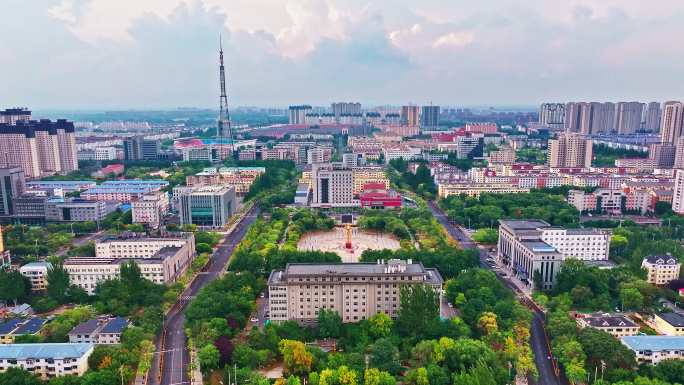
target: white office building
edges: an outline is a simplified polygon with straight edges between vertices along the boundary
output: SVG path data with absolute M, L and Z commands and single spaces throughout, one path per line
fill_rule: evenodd
M 37 292 L 42 292 L 46 290 L 48 285 L 47 278 L 48 273 L 52 268 L 52 264 L 49 262 L 31 262 L 20 267 L 20 273 L 30 281 L 32 291 Z
M 19 368 L 30 372 L 45 380 L 50 378 L 68 375 L 81 376 L 88 370 L 88 360 L 94 349 L 94 345 L 82 343 L 38 343 L 34 344 L 12 344 L 0 345 L 0 373 L 10 368 Z

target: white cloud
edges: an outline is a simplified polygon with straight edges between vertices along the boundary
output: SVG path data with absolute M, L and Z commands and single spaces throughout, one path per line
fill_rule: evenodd
M 433 41 L 432 46 L 434 48 L 450 48 L 448 47 L 456 48 L 463 47 L 468 45 L 474 42 L 475 38 L 473 32 L 463 31 L 458 32 L 451 32 L 447 34 L 440 36 Z

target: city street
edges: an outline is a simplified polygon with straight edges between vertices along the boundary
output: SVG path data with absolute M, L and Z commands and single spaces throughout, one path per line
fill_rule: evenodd
M 534 315 L 531 324 L 530 331 L 531 335 L 530 342 L 531 347 L 534 353 L 536 366 L 539 372 L 539 378 L 536 384 L 543 385 L 565 385 L 567 382 L 555 375 L 553 360 L 549 347 L 544 325 L 545 314 L 532 305 L 532 301 L 520 289 L 516 284 L 512 282 L 510 276 L 506 277 L 497 274 L 498 279 L 517 294 L 520 301 L 532 308 Z M 468 234 L 457 226 L 450 223 L 444 212 L 433 202 L 429 202 L 428 204 L 434 216 L 444 227 L 453 238 L 458 241 L 463 248 L 476 248 L 479 250 L 481 267 L 487 269 L 493 269 L 487 262 L 488 253 L 486 249 L 477 246 L 470 238 Z
M 188 371 L 189 358 L 184 330 L 184 316 L 183 312 L 185 307 L 199 291 L 203 287 L 215 279 L 220 277 L 225 269 L 234 250 L 258 215 L 259 211 L 255 205 L 238 223 L 232 232 L 228 233 L 213 255 L 203 272 L 199 273 L 193 282 L 181 295 L 178 301 L 169 312 L 160 340 L 157 344 L 157 351 L 160 353 L 155 355 L 150 372 L 148 383 L 156 385 L 189 384 Z M 161 373 L 159 371 L 159 359 L 163 359 Z

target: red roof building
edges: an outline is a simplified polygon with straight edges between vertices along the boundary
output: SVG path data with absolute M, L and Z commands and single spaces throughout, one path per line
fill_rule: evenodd
M 382 209 L 389 208 L 401 208 L 402 198 L 396 191 L 390 189 L 386 189 L 383 183 L 368 183 L 363 185 L 363 189 L 359 196 L 360 203 L 362 208 Z

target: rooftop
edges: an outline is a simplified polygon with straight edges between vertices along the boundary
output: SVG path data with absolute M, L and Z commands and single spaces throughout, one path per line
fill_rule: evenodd
M 52 268 L 52 264 L 49 262 L 31 262 L 21 266 L 21 269 L 35 269 L 33 268 L 40 269 L 46 268 L 48 269 Z
M 645 257 L 644 260 L 651 264 L 668 265 L 674 265 L 678 263 L 676 258 L 671 255 L 667 254 L 663 255 L 650 255 Z
M 4 335 L 8 334 L 18 327 L 21 322 L 21 319 L 16 318 L 8 320 L 2 323 L 0 323 L 0 335 Z
M 535 230 L 539 228 L 550 227 L 550 224 L 542 220 L 528 219 L 530 220 L 499 220 L 499 223 L 508 227 L 514 230 Z
M 74 358 L 80 358 L 93 348 L 93 344 L 79 343 L 41 343 L 39 344 L 10 344 L 0 345 L 0 358 L 5 359 L 51 359 Z
M 633 327 L 638 326 L 631 320 L 624 315 L 616 314 L 591 314 L 582 318 L 589 326 L 598 328 L 603 327 Z
M 92 319 L 81 323 L 76 326 L 68 333 L 69 335 L 86 334 L 88 335 L 94 332 L 99 326 L 98 319 Z
M 121 333 L 127 327 L 129 323 L 127 319 L 122 317 L 115 317 L 107 322 L 107 324 L 102 328 L 101 333 Z
M 627 336 L 622 338 L 622 342 L 631 349 L 637 351 L 651 351 L 674 350 L 684 350 L 684 336 L 650 336 L 652 335 L 644 336 L 639 335 L 637 336 Z
M 667 313 L 661 313 L 657 315 L 659 317 L 674 327 L 684 327 L 684 316 L 678 313 L 673 312 L 669 312 Z
M 39 332 L 42 328 L 46 321 L 40 318 L 32 318 L 20 326 L 13 334 L 18 335 L 31 334 L 35 334 Z
M 523 245 L 528 248 L 534 252 L 545 252 L 550 253 L 557 252 L 557 249 L 545 242 L 541 241 L 535 241 L 529 240 L 531 241 L 521 241 L 522 245 Z
M 284 271 L 285 275 L 319 275 L 323 274 L 328 275 L 361 275 L 376 274 L 380 275 L 387 274 L 420 274 L 425 272 L 426 270 L 421 263 L 399 263 L 395 264 L 387 263 L 342 263 L 326 264 L 304 263 L 288 263 Z M 391 272 L 386 269 L 392 266 L 403 267 L 407 268 L 403 271 L 398 270 Z

